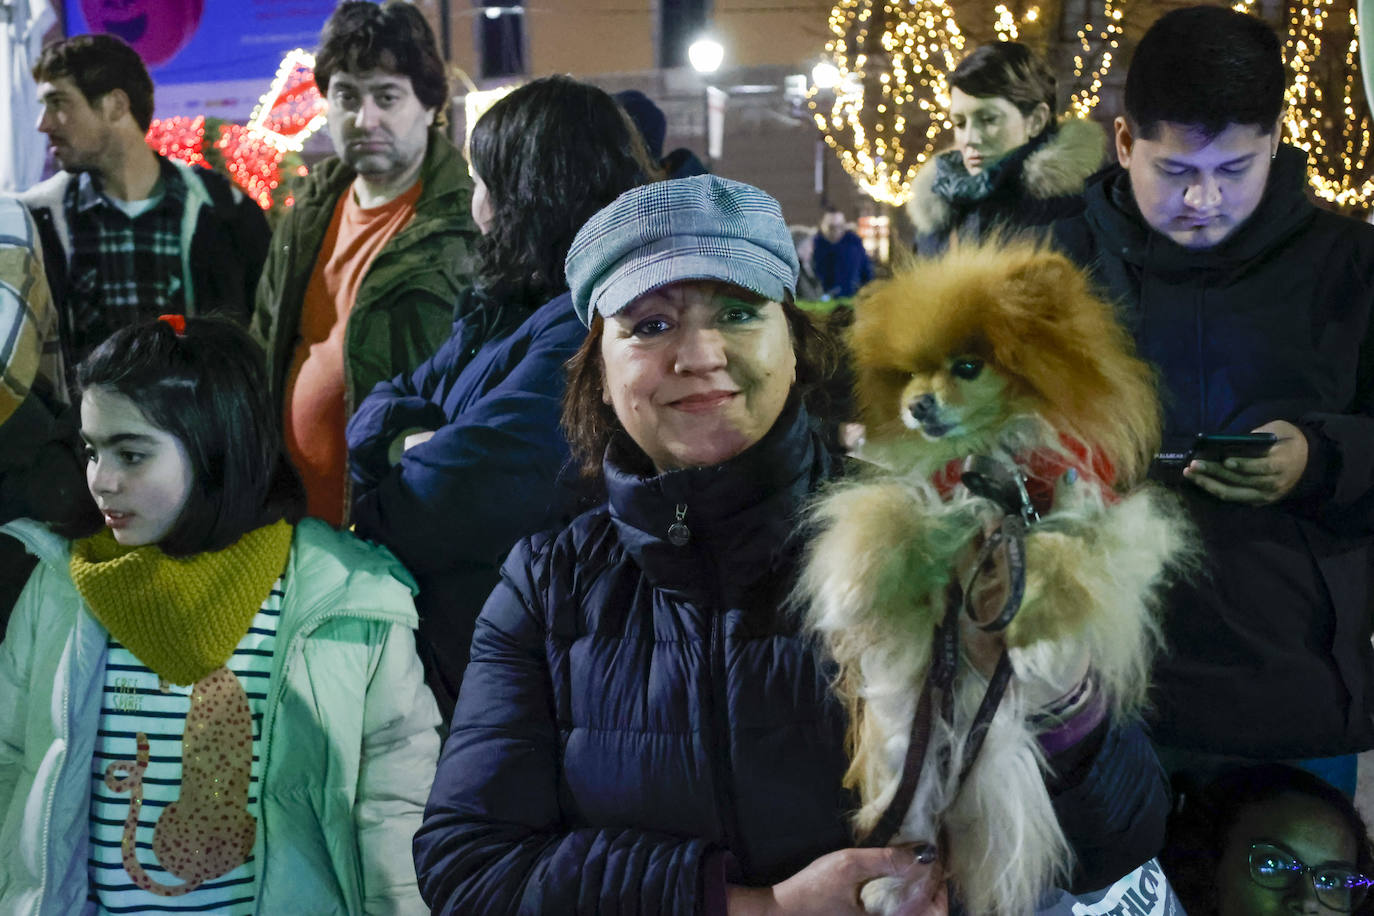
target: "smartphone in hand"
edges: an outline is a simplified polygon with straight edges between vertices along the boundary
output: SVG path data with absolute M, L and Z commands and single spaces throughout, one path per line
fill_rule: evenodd
M 1197 434 L 1189 458 L 1203 461 L 1220 462 L 1228 458 L 1255 458 L 1264 456 L 1278 439 L 1274 433 L 1260 433 L 1218 434 Z

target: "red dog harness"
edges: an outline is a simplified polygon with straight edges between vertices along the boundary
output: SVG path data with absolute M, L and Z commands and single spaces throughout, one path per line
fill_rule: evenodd
M 1059 438 L 1063 451 L 1040 448 L 1025 455 L 1016 455 L 1013 459 L 1024 475 L 1026 491 L 1036 512 L 1042 517 L 1051 512 L 1056 484 L 1059 480 L 1071 472 L 1084 481 L 1099 488 L 1106 503 L 1113 504 L 1120 498 L 1113 488 L 1115 480 L 1115 469 L 1110 459 L 1099 451 L 1092 450 L 1078 439 L 1061 433 Z M 943 498 L 948 499 L 961 482 L 964 458 L 952 460 L 932 476 L 931 481 Z

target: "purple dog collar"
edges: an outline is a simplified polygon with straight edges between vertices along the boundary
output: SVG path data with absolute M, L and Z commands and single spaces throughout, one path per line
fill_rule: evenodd
M 1042 748 L 1048 756 L 1054 756 L 1075 745 L 1089 734 L 1105 718 L 1107 707 L 1105 699 L 1100 692 L 1094 692 L 1082 709 L 1054 729 L 1042 733 L 1037 736 Z

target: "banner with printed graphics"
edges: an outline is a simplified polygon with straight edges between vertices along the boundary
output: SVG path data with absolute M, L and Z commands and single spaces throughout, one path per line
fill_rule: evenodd
M 336 6 L 337 0 L 63 0 L 67 35 L 106 31 L 127 41 L 143 58 L 154 81 L 157 118 L 203 115 L 229 120 L 246 121 L 271 82 L 286 52 L 296 48 L 314 50 L 322 25 Z
M 1064 893 L 1047 908 L 1038 909 L 1036 916 L 1185 916 L 1185 912 L 1169 884 L 1157 861 L 1152 859 L 1103 890 L 1075 896 Z

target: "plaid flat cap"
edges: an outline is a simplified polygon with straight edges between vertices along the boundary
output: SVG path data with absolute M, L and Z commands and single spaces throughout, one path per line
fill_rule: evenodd
M 594 310 L 604 316 L 614 315 L 643 294 L 681 280 L 717 280 L 748 289 L 773 301 L 782 301 L 787 294 L 794 294 L 799 267 L 791 236 L 776 200 L 754 186 L 710 175 L 652 183 L 626 192 L 591 218 L 577 233 L 566 258 L 566 275 L 579 319 L 589 326 Z

